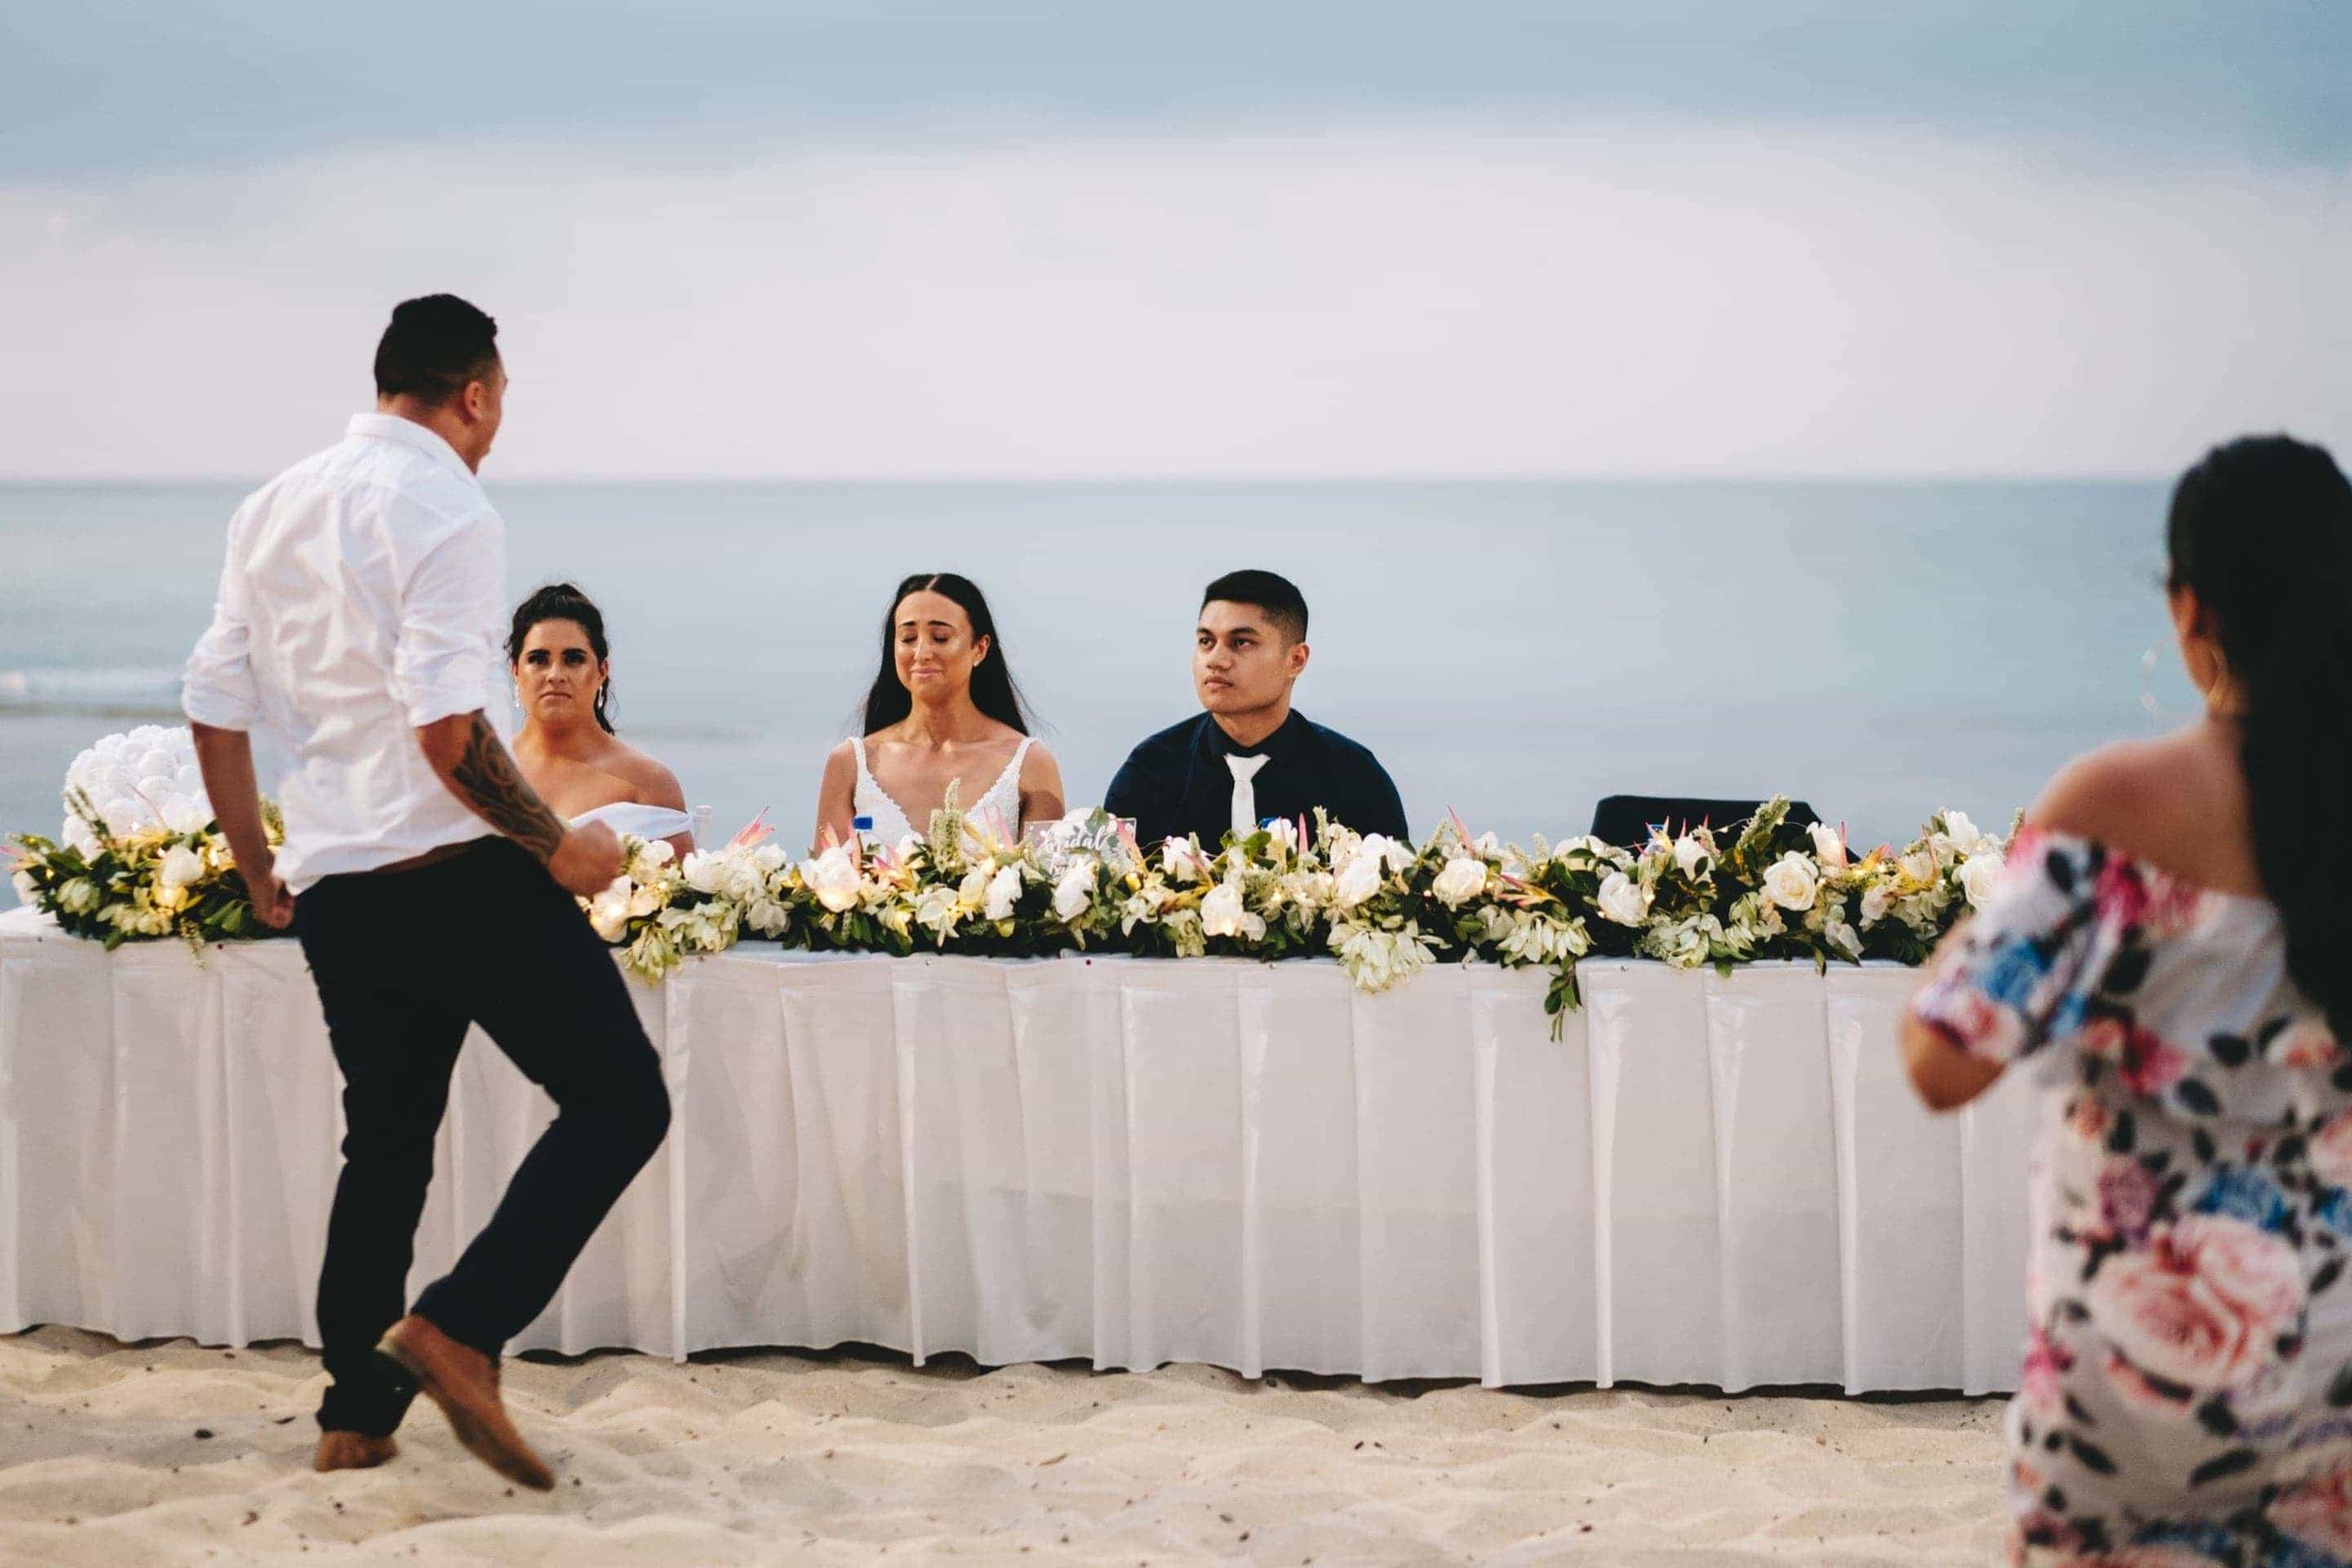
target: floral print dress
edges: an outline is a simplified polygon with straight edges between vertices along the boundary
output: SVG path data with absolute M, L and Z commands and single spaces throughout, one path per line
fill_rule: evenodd
M 2030 1336 L 2009 1422 L 2011 1562 L 2121 1568 L 2311 1568 L 2352 1562 L 2352 1289 L 2341 1283 L 2352 1247 L 2352 1059 L 2286 974 L 2283 927 L 2270 903 L 2201 889 L 2084 839 L 2028 832 L 2013 847 L 2002 882 L 1912 1004 L 1916 1016 L 1988 1063 L 2034 1058 L 2049 1102 L 2032 1176 L 2032 1249 L 2027 1275 Z

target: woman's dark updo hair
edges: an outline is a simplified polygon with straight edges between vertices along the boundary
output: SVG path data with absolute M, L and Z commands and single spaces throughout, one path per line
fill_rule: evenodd
M 1004 647 L 982 591 L 967 578 L 953 573 L 918 573 L 902 579 L 890 600 L 882 624 L 880 668 L 863 707 L 863 733 L 869 735 L 907 718 L 913 709 L 912 695 L 896 673 L 895 653 L 897 610 L 912 594 L 930 591 L 944 595 L 964 609 L 975 640 L 989 639 L 989 651 L 973 672 L 970 691 L 977 708 L 1025 736 L 1031 732 L 1029 709 L 1010 673 Z
M 505 650 L 511 666 L 520 660 L 526 638 L 534 626 L 548 621 L 566 620 L 580 625 L 599 663 L 609 660 L 609 647 L 601 611 L 579 588 L 567 582 L 543 586 L 526 598 L 515 612 Z M 613 689 L 609 673 L 597 690 L 593 712 L 599 725 L 608 734 L 617 733 L 609 713 Z
M 2192 590 L 2214 624 L 2231 679 L 2244 697 L 2242 763 L 2249 792 L 2252 833 L 2261 879 L 2285 926 L 2288 971 L 2299 989 L 2325 1010 L 2340 1037 L 2352 1038 L 2352 486 L 2326 449 L 2277 436 L 2241 438 L 2214 450 L 2182 477 L 2171 499 L 2168 532 L 2170 585 Z

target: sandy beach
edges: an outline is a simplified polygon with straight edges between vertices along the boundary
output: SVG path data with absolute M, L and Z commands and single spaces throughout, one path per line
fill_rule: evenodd
M 919 1369 L 882 1354 L 743 1353 L 678 1365 L 633 1354 L 510 1361 L 506 1384 L 521 1422 L 563 1475 L 552 1496 L 519 1494 L 463 1455 L 429 1405 L 411 1412 L 397 1461 L 379 1470 L 322 1476 L 309 1470 L 321 1372 L 299 1346 L 209 1351 L 177 1340 L 136 1345 L 50 1327 L 0 1340 L 0 1562 L 13 1568 L 161 1563 L 759 1564 L 889 1561 L 1159 1563 L 1987 1563 L 1997 1543 L 1998 1401 L 1870 1401 L 1587 1389 L 1530 1393 L 1274 1376 L 1260 1384 L 1195 1365 L 1134 1375 L 1030 1365 L 985 1372 L 957 1360 Z

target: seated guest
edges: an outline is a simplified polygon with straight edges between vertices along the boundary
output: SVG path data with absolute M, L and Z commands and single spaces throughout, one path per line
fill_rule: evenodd
M 1204 713 L 1149 737 L 1136 746 L 1111 784 L 1105 807 L 1114 815 L 1134 818 L 1139 842 L 1153 847 L 1167 838 L 1196 834 L 1204 845 L 1216 846 L 1229 829 L 1246 834 L 1270 816 L 1294 820 L 1322 808 L 1331 819 L 1360 832 L 1408 837 L 1406 811 L 1389 775 L 1368 749 L 1307 719 L 1292 707 L 1293 687 L 1309 663 L 1308 608 L 1297 587 L 1272 572 L 1244 570 L 1218 578 L 1205 590 L 1196 632 L 1193 678 Z
M 524 721 L 511 747 L 519 772 L 552 810 L 575 824 L 602 820 L 618 832 L 668 841 L 680 858 L 695 847 L 679 782 L 664 765 L 618 738 L 611 719 L 612 689 L 608 643 L 601 612 L 578 588 L 566 583 L 541 587 L 514 614 L 506 650 Z
M 819 847 L 853 837 L 855 818 L 870 818 L 868 836 L 888 847 L 928 832 L 932 813 L 943 806 L 952 784 L 968 825 L 1006 842 L 1018 841 L 1025 825 L 1057 820 L 1064 811 L 1058 766 L 1049 751 L 1028 736 L 1029 717 L 1009 668 L 987 601 L 976 583 L 954 574 L 918 573 L 899 583 L 882 622 L 880 667 L 864 707 L 860 735 L 843 742 L 829 755 L 820 784 L 815 843 Z

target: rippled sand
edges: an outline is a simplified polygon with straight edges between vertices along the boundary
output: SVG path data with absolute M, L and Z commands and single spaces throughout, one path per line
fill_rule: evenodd
M 0 1564 L 52 1565 L 206 1562 L 707 1565 L 890 1561 L 1155 1563 L 1747 1562 L 1982 1564 L 1995 1558 L 1999 1403 L 1708 1396 L 1628 1390 L 1529 1394 L 1278 1376 L 1262 1383 L 1191 1365 L 1135 1376 L 1032 1365 L 982 1373 L 961 1362 L 917 1369 L 886 1357 L 747 1353 L 678 1365 L 630 1354 L 509 1363 L 508 1398 L 564 1479 L 549 1497 L 516 1492 L 458 1451 L 436 1412 L 421 1402 L 402 1433 L 403 1455 L 379 1470 L 321 1477 L 308 1469 L 321 1373 L 298 1347 L 217 1352 L 173 1341 L 134 1347 L 79 1331 L 46 1329 L 0 1340 Z

